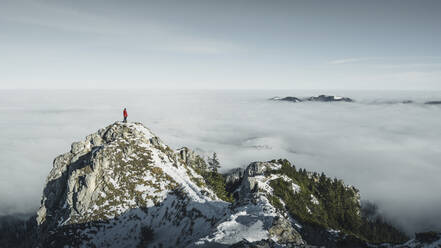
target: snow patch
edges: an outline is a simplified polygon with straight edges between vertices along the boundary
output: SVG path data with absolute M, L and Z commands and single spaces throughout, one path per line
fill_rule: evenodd
M 241 241 L 245 239 L 250 242 L 258 241 L 263 239 L 267 239 L 269 235 L 268 231 L 264 229 L 264 224 L 262 220 L 256 218 L 256 216 L 250 214 L 246 211 L 240 211 L 235 214 L 231 215 L 230 219 L 222 223 L 217 226 L 217 230 L 212 238 L 205 238 L 197 242 L 197 244 L 204 244 L 204 241 L 212 242 L 216 242 L 222 244 L 230 245 Z
M 311 195 L 311 202 L 316 205 L 320 204 L 319 203 L 318 199 L 312 194 Z

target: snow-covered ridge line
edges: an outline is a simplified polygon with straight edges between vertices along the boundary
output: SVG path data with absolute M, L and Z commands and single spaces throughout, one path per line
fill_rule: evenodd
M 173 150 L 162 142 L 153 132 L 139 123 L 128 123 L 116 122 L 87 136 L 84 141 L 73 142 L 70 151 L 57 157 L 54 162 L 54 166 L 48 177 L 37 219 L 41 247 L 50 244 L 65 244 L 66 240 L 57 238 L 75 230 L 74 238 L 84 246 L 93 246 L 120 247 L 124 239 L 131 238 L 124 244 L 133 247 L 143 242 L 143 232 L 148 228 L 155 230 L 155 238 L 148 243 L 153 246 L 177 247 L 211 246 L 217 244 L 232 244 L 243 240 L 256 241 L 267 239 L 275 240 L 280 243 L 289 242 L 304 243 L 299 234 L 291 226 L 288 218 L 273 207 L 265 194 L 250 191 L 246 193 L 249 183 L 244 181 L 242 188 L 243 197 L 233 205 L 219 199 L 216 195 L 204 182 L 204 178 L 193 169 L 188 149 Z M 258 175 L 261 166 L 273 170 L 280 169 L 282 165 L 275 163 L 254 163 L 247 171 L 250 181 L 253 176 L 255 182 L 270 193 L 269 182 L 277 178 L 289 181 L 283 174 L 266 179 Z M 281 226 L 289 231 L 290 235 L 281 237 Z M 293 191 L 297 190 L 293 183 Z

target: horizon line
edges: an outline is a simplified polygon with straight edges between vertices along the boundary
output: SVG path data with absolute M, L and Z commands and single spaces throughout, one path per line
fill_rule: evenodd
M 0 88 L 0 91 L 78 91 L 97 90 L 110 91 L 121 90 L 125 91 L 140 90 L 148 90 L 163 91 L 167 90 L 172 91 L 227 91 L 242 91 L 246 90 L 257 91 L 276 91 L 283 90 L 316 91 L 441 91 L 441 87 L 440 89 L 395 89 L 392 88 L 388 89 L 379 89 L 361 88 L 363 89 L 348 88 L 344 89 L 340 88 L 267 88 L 269 89 L 261 88 L 171 88 L 142 88 L 134 87 L 132 88 Z

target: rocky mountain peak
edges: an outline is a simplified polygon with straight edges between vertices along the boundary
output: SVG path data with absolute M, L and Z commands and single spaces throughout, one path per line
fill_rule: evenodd
M 37 215 L 37 223 L 42 233 L 55 233 L 68 229 L 83 230 L 77 235 L 84 236 L 89 235 L 91 223 L 101 227 L 122 218 L 141 218 L 140 215 L 146 215 L 151 211 L 164 211 L 166 207 L 160 209 L 159 205 L 176 204 L 179 198 L 181 203 L 203 204 L 209 202 L 220 202 L 205 213 L 197 213 L 205 216 L 207 222 L 221 211 L 227 203 L 221 202 L 211 190 L 198 184 L 203 178 L 184 162 L 181 151 L 176 152 L 166 145 L 146 127 L 139 123 L 126 123 L 117 122 L 88 136 L 82 141 L 73 143 L 70 151 L 57 157 L 47 179 L 40 208 Z M 143 216 L 146 222 L 160 221 L 164 214 L 150 217 Z M 62 240 L 53 240 L 54 235 L 43 237 L 44 242 L 58 242 Z M 183 215 L 175 206 L 176 215 Z M 149 223 L 149 228 L 154 227 L 153 223 Z M 77 225 L 84 225 L 80 229 Z M 161 228 L 167 228 L 164 224 Z
M 92 134 L 87 136 L 85 140 L 72 143 L 70 151 L 55 158 L 52 169 L 48 176 L 40 210 L 38 212 L 37 223 L 40 224 L 51 221 L 46 217 L 55 217 L 51 210 L 56 210 L 58 215 L 60 207 L 65 210 L 66 220 L 74 221 L 69 217 L 78 216 L 90 207 L 89 205 L 101 198 L 98 194 L 109 187 L 114 178 L 113 174 L 123 163 L 132 159 L 131 156 L 135 156 L 135 149 L 141 149 L 150 145 L 160 146 L 161 142 L 152 132 L 138 123 L 125 123 L 117 122 Z M 139 159 L 146 162 L 151 156 L 146 150 Z
M 187 247 L 198 246 L 202 247 L 227 246 L 246 240 L 252 242 L 264 239 L 275 240 L 280 243 L 304 244 L 300 234 L 292 227 L 290 219 L 287 214 L 273 207 L 268 199 L 270 188 L 267 184 L 270 180 L 262 173 L 282 167 L 276 163 L 254 162 L 243 172 L 236 173 L 234 190 L 240 193 L 240 198 L 234 204 L 221 200 L 208 184 L 217 174 L 209 171 L 203 159 L 187 147 L 174 150 L 167 146 L 154 134 L 140 123 L 128 123 L 116 122 L 87 136 L 84 140 L 72 143 L 70 151 L 55 158 L 52 169 L 48 176 L 42 199 L 41 206 L 36 217 L 39 233 L 39 245 L 43 247 L 76 246 L 118 247 L 122 244 L 128 247 L 144 246 Z M 256 190 L 259 186 L 268 191 L 263 193 Z

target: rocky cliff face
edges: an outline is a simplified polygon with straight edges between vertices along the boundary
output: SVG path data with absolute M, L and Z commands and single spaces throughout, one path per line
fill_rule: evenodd
M 187 165 L 181 156 L 166 145 L 148 129 L 138 123 L 122 123 L 118 122 L 86 137 L 84 141 L 73 143 L 70 152 L 58 156 L 54 161 L 54 166 L 48 177 L 37 219 L 40 234 L 39 245 L 43 247 L 51 246 L 58 247 L 63 245 L 109 247 L 135 247 L 139 244 L 146 243 L 154 231 L 155 238 L 151 245 L 160 244 L 172 246 L 184 246 L 190 244 L 198 237 L 205 235 L 207 227 L 211 226 L 222 216 L 226 214 L 228 204 L 218 199 L 210 189 L 198 186 L 197 181 L 204 179 Z

